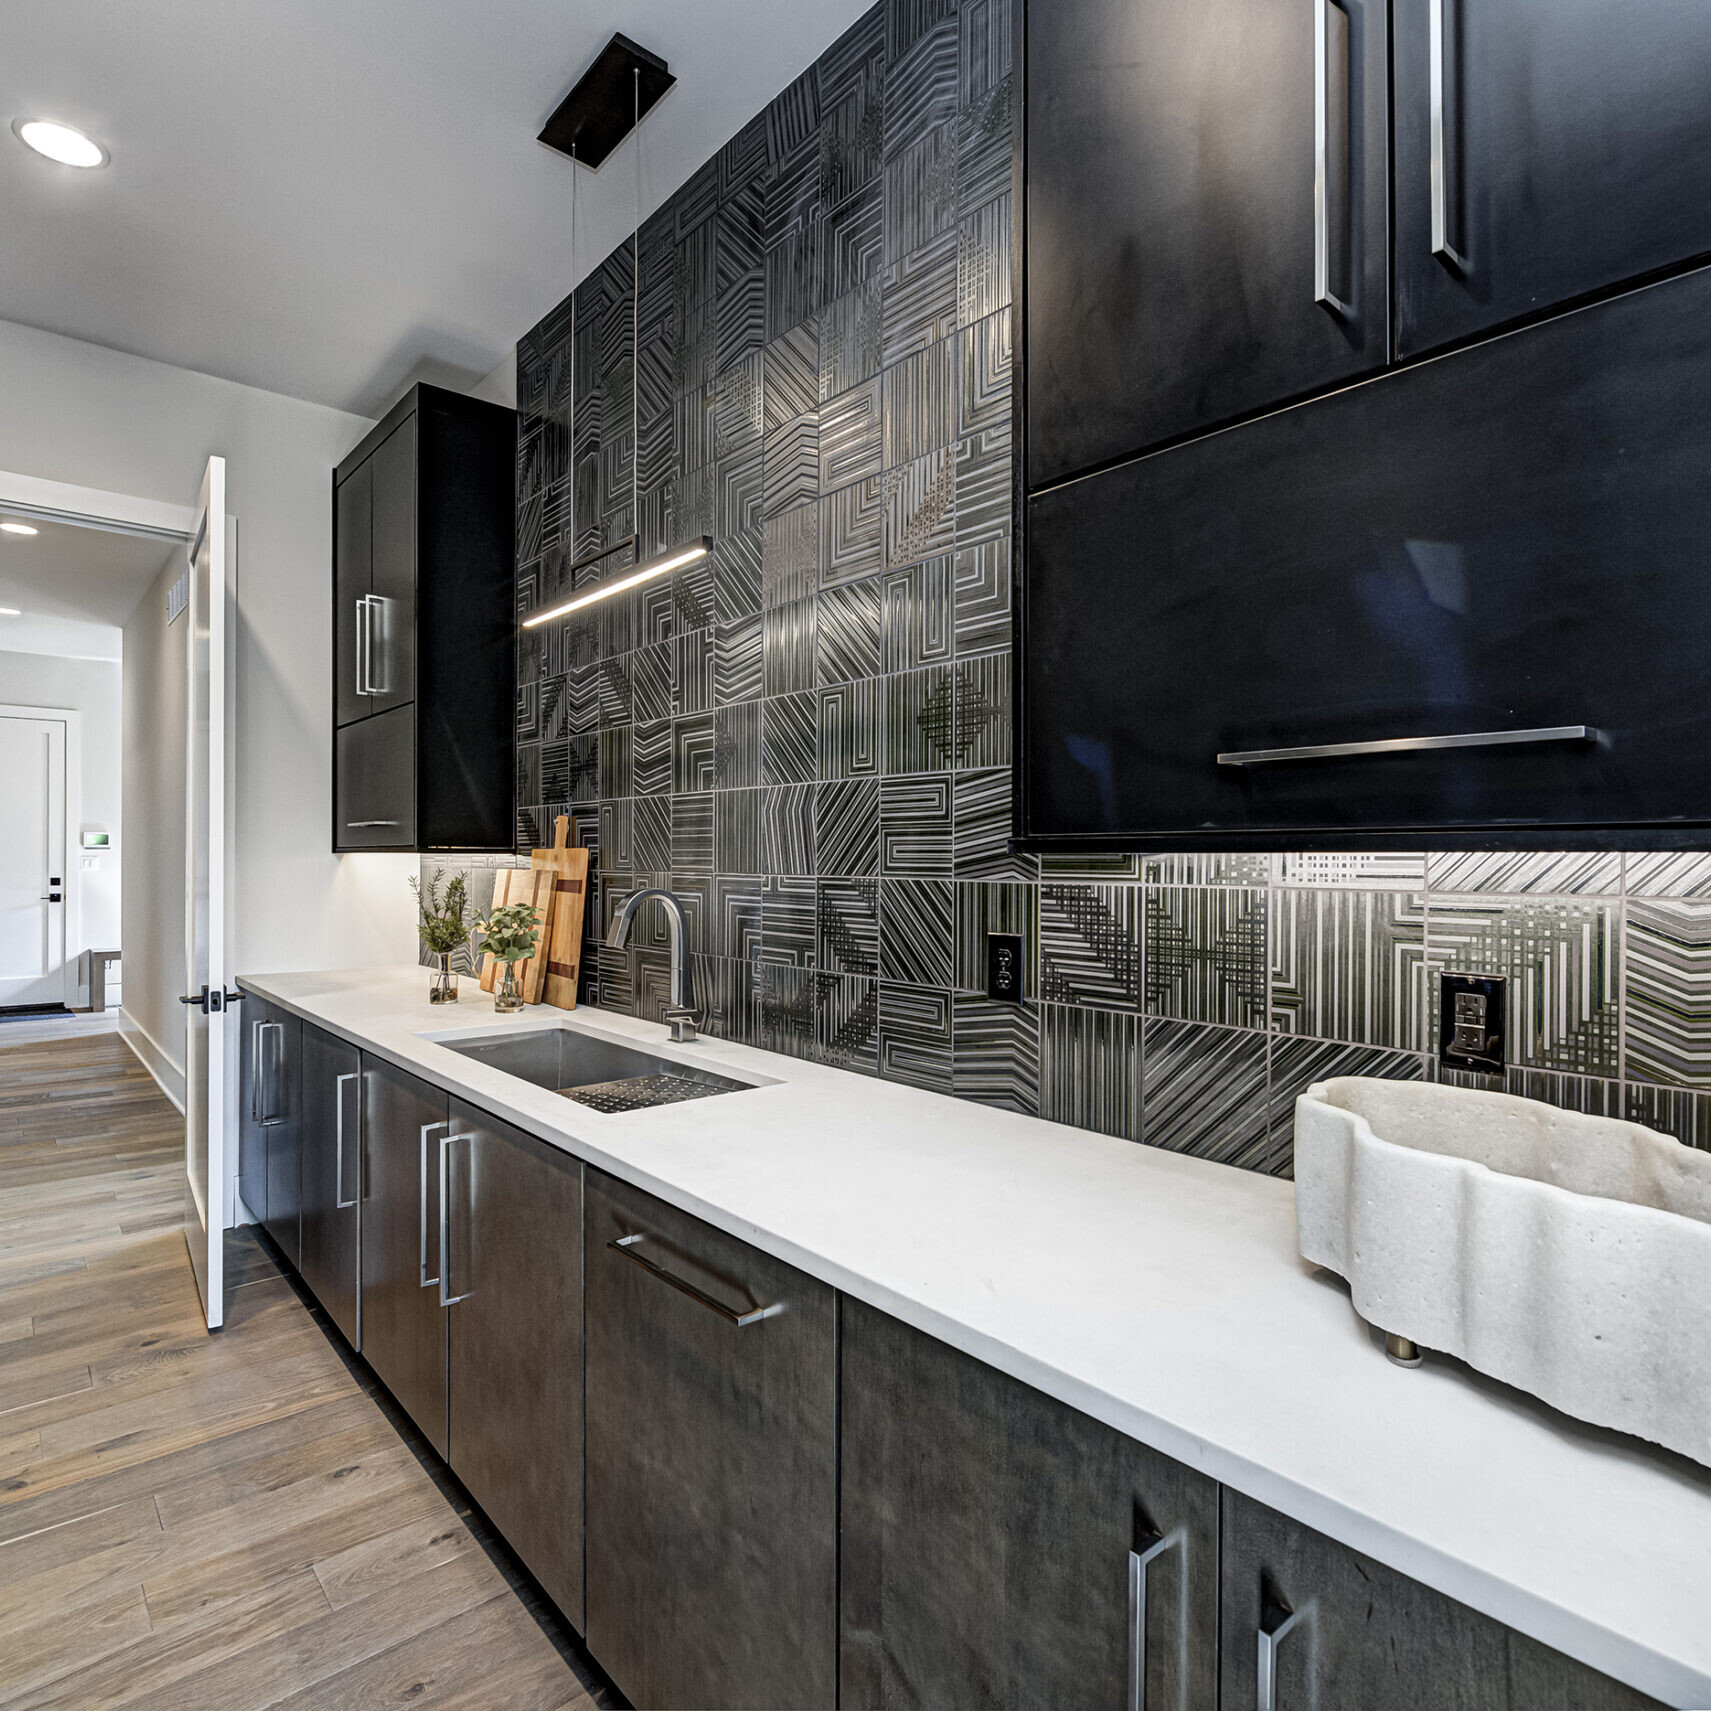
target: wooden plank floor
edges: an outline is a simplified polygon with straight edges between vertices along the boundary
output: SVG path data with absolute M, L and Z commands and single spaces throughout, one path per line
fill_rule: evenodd
M 0 1706 L 315 1707 L 357 1706 L 583 1708 L 615 1701 L 575 1639 L 405 1420 L 250 1231 L 232 1233 L 226 1260 L 232 1286 L 226 1329 L 205 1333 L 183 1236 L 183 1122 L 116 1034 L 0 1047 Z

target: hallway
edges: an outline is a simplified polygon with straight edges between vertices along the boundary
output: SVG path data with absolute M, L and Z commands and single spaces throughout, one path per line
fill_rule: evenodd
M 247 1229 L 228 1236 L 228 1328 L 210 1337 L 203 1329 L 182 1232 L 183 1123 L 117 1035 L 0 1045 L 0 1706 L 325 1707 L 404 1702 L 420 1707 L 586 1708 L 606 1701 L 572 1634 L 523 1575 L 383 1394 L 346 1359 L 336 1337 Z

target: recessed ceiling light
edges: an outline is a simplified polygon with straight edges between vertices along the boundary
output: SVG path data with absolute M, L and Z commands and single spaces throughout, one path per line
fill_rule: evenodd
M 8 520 L 0 523 L 0 531 L 21 536 L 35 536 L 40 532 L 36 527 L 20 522 Z
M 43 119 L 21 119 L 14 122 L 13 130 L 23 143 L 36 152 L 61 164 L 79 168 L 94 168 L 106 165 L 110 158 L 107 150 L 80 130 L 60 122 Z

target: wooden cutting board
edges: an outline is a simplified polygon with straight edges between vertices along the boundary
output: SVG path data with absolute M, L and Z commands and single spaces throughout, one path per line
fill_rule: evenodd
M 499 869 L 496 873 L 492 907 L 523 903 L 534 908 L 541 932 L 535 953 L 521 963 L 518 973 L 518 982 L 526 1003 L 540 1003 L 544 989 L 550 934 L 549 916 L 553 897 L 551 875 L 531 867 Z M 502 965 L 492 956 L 484 954 L 481 981 L 482 990 L 492 992 L 497 986 Z
M 553 847 L 532 851 L 532 867 L 552 875 L 554 888 L 548 936 L 548 953 L 544 990 L 545 1002 L 560 1008 L 574 1009 L 576 1002 L 589 864 L 589 850 L 570 846 L 571 821 L 567 815 L 556 818 Z

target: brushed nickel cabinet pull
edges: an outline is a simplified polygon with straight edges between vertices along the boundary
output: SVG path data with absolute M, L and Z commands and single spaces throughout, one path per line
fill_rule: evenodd
M 1351 314 L 1351 306 L 1336 295 L 1330 283 L 1329 135 L 1330 17 L 1333 0 L 1315 0 L 1315 98 L 1314 217 L 1314 265 L 1315 303 L 1344 318 Z
M 1445 0 L 1429 0 L 1430 162 L 1431 250 L 1432 256 L 1448 261 L 1458 270 L 1465 271 L 1466 262 L 1450 243 L 1446 143 L 1445 59 L 1447 54 Z
M 343 1196 L 344 1120 L 344 1084 L 348 1082 L 360 1082 L 359 1071 L 339 1075 L 336 1079 L 336 1108 L 335 1209 L 348 1209 L 358 1204 L 358 1196 L 347 1200 Z
M 421 1125 L 419 1132 L 419 1285 L 424 1288 L 439 1284 L 440 1276 L 428 1277 L 428 1219 L 426 1201 L 428 1186 L 428 1136 L 434 1129 L 449 1129 L 449 1122 L 442 1121 Z
M 1146 1711 L 1146 1638 L 1148 1569 L 1162 1554 L 1183 1542 L 1183 1530 L 1179 1528 L 1165 1535 L 1154 1534 L 1151 1539 L 1138 1541 L 1129 1554 L 1129 1627 L 1130 1633 L 1127 1711 Z
M 1589 744 L 1598 741 L 1599 731 L 1585 724 L 1504 731 L 1480 732 L 1226 752 L 1215 755 L 1219 766 L 1240 767 L 1290 761 L 1417 752 L 1431 752 L 1473 748 L 1574 742 Z
M 739 1313 L 708 1295 L 687 1281 L 655 1264 L 636 1249 L 644 1238 L 639 1232 L 618 1238 L 608 1243 L 608 1247 L 640 1267 L 647 1273 L 687 1296 L 728 1323 L 740 1328 L 780 1314 L 785 1310 L 781 1302 Z
M 1279 1711 L 1277 1671 L 1281 1644 L 1298 1622 L 1298 1614 L 1268 1600 L 1258 1628 L 1256 1711 Z
M 446 1124 L 447 1132 L 439 1138 L 439 1175 L 440 1197 L 439 1220 L 439 1301 L 442 1308 L 454 1305 L 468 1298 L 473 1290 L 456 1295 L 449 1294 L 450 1204 L 449 1161 L 449 1148 L 457 1137 Z

